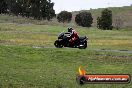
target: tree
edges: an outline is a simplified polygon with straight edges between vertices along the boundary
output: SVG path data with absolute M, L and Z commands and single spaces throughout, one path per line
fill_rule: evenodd
M 87 27 L 91 27 L 92 22 L 93 24 L 93 19 L 91 13 L 89 12 L 82 12 L 78 14 L 77 14 L 75 18 L 75 22 L 80 26 Z
M 70 22 L 72 18 L 72 13 L 70 12 L 65 11 L 61 11 L 58 15 L 57 18 L 58 22 L 64 22 L 62 23 L 66 22 Z
M 0 14 L 3 13 L 7 13 L 7 5 L 5 0 L 1 0 L 0 5 Z
M 51 0 L 2 0 L 0 4 L 0 14 L 8 10 L 10 15 L 11 14 L 18 16 L 19 15 L 20 15 L 24 17 L 24 16 L 29 17 L 33 17 L 35 19 L 40 19 L 38 20 L 44 19 L 48 20 L 52 19 L 55 15 L 55 10 L 53 9 L 54 3 L 51 2 Z M 4 7 L 4 11 L 3 9 Z
M 101 27 L 102 24 L 101 23 L 101 17 L 97 17 L 97 28 L 100 29 L 101 29 L 102 25 Z
M 108 9 L 104 9 L 102 12 L 101 17 L 98 17 L 97 20 L 97 28 L 105 30 L 112 30 L 113 26 L 112 28 L 112 11 Z
M 31 16 L 35 18 L 33 19 L 45 19 L 49 20 L 53 18 L 55 15 L 55 10 L 53 9 L 54 3 L 51 2 L 51 0 L 29 0 L 29 4 L 28 2 L 30 10 L 27 12 L 31 12 Z

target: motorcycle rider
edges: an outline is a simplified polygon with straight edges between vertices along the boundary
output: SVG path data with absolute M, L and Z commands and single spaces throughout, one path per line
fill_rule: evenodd
M 77 32 L 76 31 L 76 30 L 71 27 L 69 27 L 68 30 L 69 33 L 70 31 L 71 35 L 69 41 L 70 42 L 70 46 L 74 46 L 74 44 L 78 38 L 79 37 Z

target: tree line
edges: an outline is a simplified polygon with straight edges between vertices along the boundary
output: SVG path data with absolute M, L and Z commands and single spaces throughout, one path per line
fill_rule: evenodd
M 101 16 L 97 18 L 97 28 L 99 29 L 108 30 L 112 30 L 113 26 L 112 25 L 112 11 L 108 9 L 104 9 L 101 13 Z M 77 25 L 84 27 L 91 27 L 93 22 L 92 14 L 89 12 L 82 12 L 78 13 L 75 17 L 75 21 Z M 59 13 L 57 17 L 59 23 L 60 22 L 64 22 L 62 23 L 66 22 L 70 22 L 72 18 L 72 13 L 65 11 L 63 11 Z M 68 16 L 69 15 L 71 16 Z
M 53 18 L 54 17 L 56 17 L 55 10 L 53 9 L 54 5 L 54 3 L 49 0 L 1 0 L 0 7 L 0 14 L 9 14 L 18 16 L 19 15 L 23 17 L 29 17 L 27 18 L 31 17 L 35 19 L 42 20 L 42 19 L 45 20 L 49 20 Z M 101 16 L 99 17 L 97 17 L 97 28 L 99 29 L 108 30 L 112 30 L 113 26 L 112 25 L 112 11 L 108 9 L 105 9 L 101 12 Z M 75 17 L 75 21 L 77 25 L 84 27 L 91 27 L 93 22 L 92 14 L 89 12 L 82 12 L 78 13 Z M 58 23 L 59 22 L 70 22 L 72 19 L 72 13 L 67 11 L 61 11 L 57 16 Z M 120 21 L 120 19 L 116 19 L 115 22 L 119 22 L 118 23 L 114 25 L 116 26 L 118 30 L 122 24 Z
M 35 19 L 44 19 L 48 20 L 52 19 L 55 15 L 55 10 L 53 9 L 54 3 L 51 2 L 51 0 L 1 0 L 0 7 L 0 14 L 12 14 L 17 16 L 19 15 L 23 17 L 33 17 Z

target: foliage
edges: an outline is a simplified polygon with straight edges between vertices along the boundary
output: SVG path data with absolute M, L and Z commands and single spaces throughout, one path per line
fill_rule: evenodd
M 102 12 L 101 17 L 98 17 L 97 20 L 97 28 L 105 30 L 112 30 L 112 11 L 108 9 L 104 9 Z
M 17 16 L 20 15 L 24 17 L 24 16 L 27 17 L 33 17 L 35 19 L 45 19 L 49 20 L 55 16 L 55 12 L 53 8 L 54 4 L 55 3 L 53 3 L 49 0 L 2 0 L 2 4 L 1 2 L 0 7 L 4 7 L 2 8 L 0 8 L 0 12 L 3 13 L 13 14 Z
M 80 26 L 87 27 L 91 27 L 92 22 L 93 24 L 93 19 L 91 13 L 89 12 L 80 12 L 80 13 L 76 15 L 75 20 L 76 23 Z
M 58 15 L 57 18 L 58 22 L 64 22 L 62 23 L 66 22 L 70 22 L 72 18 L 72 13 L 70 12 L 65 11 L 61 11 Z
M 1 0 L 0 3 L 0 14 L 7 13 L 7 2 L 6 4 L 5 0 Z

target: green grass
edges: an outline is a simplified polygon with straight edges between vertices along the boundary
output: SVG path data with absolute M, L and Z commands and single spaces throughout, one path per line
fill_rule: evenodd
M 123 50 L 132 50 L 132 33 L 131 29 L 113 30 L 102 31 L 95 28 L 89 28 L 75 27 L 81 37 L 85 35 L 89 37 L 88 48 L 84 50 L 75 49 L 67 48 L 58 49 L 56 48 L 52 48 L 54 46 L 53 44 L 56 39 L 57 39 L 57 35 L 61 32 L 66 32 L 67 28 L 63 26 L 43 25 L 28 24 L 6 23 L 0 23 L 0 88 L 131 88 L 132 83 L 128 84 L 90 84 L 81 86 L 76 83 L 76 74 L 78 74 L 78 70 L 79 66 L 83 66 L 88 74 L 128 74 L 132 75 L 132 55 L 127 53 L 107 52 L 101 52 L 93 50 L 94 49 L 100 49 Z M 35 46 L 52 47 L 50 48 L 33 48 L 33 46 Z
M 81 86 L 77 84 L 75 78 L 76 78 L 76 74 L 78 74 L 78 68 L 79 66 L 83 66 L 88 74 L 108 74 L 106 73 L 113 74 L 117 74 L 124 73 L 124 74 L 128 73 L 132 76 L 132 70 L 131 72 L 132 66 L 131 67 L 132 59 L 132 55 L 128 54 L 120 53 L 100 52 L 97 52 L 89 50 L 69 49 L 68 48 L 62 49 L 44 49 L 46 48 L 40 49 L 36 49 L 31 47 L 15 46 L 2 46 L 4 45 L 0 46 L 0 62 L 1 66 L 0 67 L 0 83 L 1 87 L 5 88 L 9 87 L 10 88 L 11 86 L 14 88 L 40 88 L 38 87 L 45 88 L 96 88 L 94 87 L 101 88 L 130 88 L 132 83 L 128 84 L 93 84 L 85 85 Z M 126 56 L 125 58 L 123 57 Z

